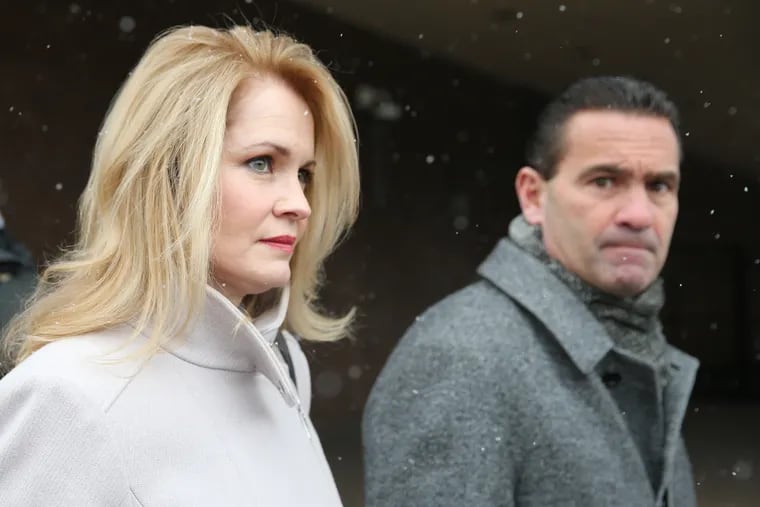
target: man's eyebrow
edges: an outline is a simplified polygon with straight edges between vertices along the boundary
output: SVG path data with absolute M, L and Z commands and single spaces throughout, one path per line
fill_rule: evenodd
M 586 169 L 579 175 L 579 179 L 584 179 L 592 175 L 601 173 L 615 175 L 625 175 L 631 173 L 632 171 L 618 165 L 605 163 L 592 166 Z M 661 171 L 650 171 L 645 174 L 645 178 L 649 180 L 656 179 L 663 179 L 677 182 L 680 181 L 680 175 L 675 171 L 666 169 Z
M 591 166 L 580 173 L 579 179 L 584 179 L 592 174 L 601 173 L 617 175 L 628 173 L 631 171 L 626 169 L 625 169 L 618 165 L 612 164 L 604 163 L 602 164 L 598 164 Z

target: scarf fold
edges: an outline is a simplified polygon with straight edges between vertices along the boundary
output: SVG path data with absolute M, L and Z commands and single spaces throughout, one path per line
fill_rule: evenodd
M 569 287 L 603 325 L 616 347 L 620 348 L 653 366 L 659 372 L 666 372 L 665 361 L 666 343 L 658 316 L 664 304 L 664 290 L 662 280 L 658 279 L 643 292 L 636 296 L 623 298 L 610 294 L 590 285 L 575 274 L 569 271 L 560 263 L 549 256 L 545 249 L 540 227 L 528 223 L 520 214 L 511 223 L 509 229 L 509 238 L 521 248 L 538 259 L 558 278 Z

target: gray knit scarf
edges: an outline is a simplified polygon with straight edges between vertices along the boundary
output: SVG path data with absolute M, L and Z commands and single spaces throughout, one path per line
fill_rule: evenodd
M 579 297 L 602 324 L 617 347 L 626 351 L 651 365 L 660 373 L 666 372 L 665 363 L 666 343 L 658 316 L 664 302 L 663 282 L 659 279 L 640 295 L 634 297 L 622 298 L 604 292 L 590 285 L 566 269 L 557 261 L 549 257 L 545 250 L 540 227 L 531 225 L 520 215 L 511 222 L 509 230 L 510 239 L 523 249 L 544 263 L 550 271 L 568 286 Z

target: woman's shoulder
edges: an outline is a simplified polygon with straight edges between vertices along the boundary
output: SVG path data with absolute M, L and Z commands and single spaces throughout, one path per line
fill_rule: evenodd
M 103 409 L 111 404 L 139 369 L 139 361 L 125 358 L 130 332 L 128 328 L 120 327 L 82 335 L 64 338 L 50 343 L 37 350 L 14 368 L 0 381 L 0 395 L 29 390 L 33 386 L 39 396 L 55 392 L 59 394 L 67 393 L 72 396 L 83 397 Z
M 131 496 L 123 459 L 123 434 L 110 421 L 107 414 L 109 405 L 123 389 L 126 379 L 108 373 L 108 368 L 90 359 L 101 355 L 116 336 L 111 333 L 97 333 L 92 335 L 68 338 L 45 345 L 18 365 L 0 381 L 0 504 L 21 506 L 46 505 L 126 505 Z M 38 477 L 46 487 L 29 487 L 29 477 Z

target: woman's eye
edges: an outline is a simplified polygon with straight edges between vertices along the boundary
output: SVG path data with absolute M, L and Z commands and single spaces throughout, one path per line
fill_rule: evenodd
M 250 169 L 256 173 L 267 173 L 271 171 L 272 167 L 272 158 L 268 156 L 258 156 L 260 157 L 255 157 L 247 161 L 246 164 Z
M 299 169 L 298 176 L 300 182 L 303 187 L 308 186 L 311 182 L 313 178 L 313 171 L 306 169 Z

